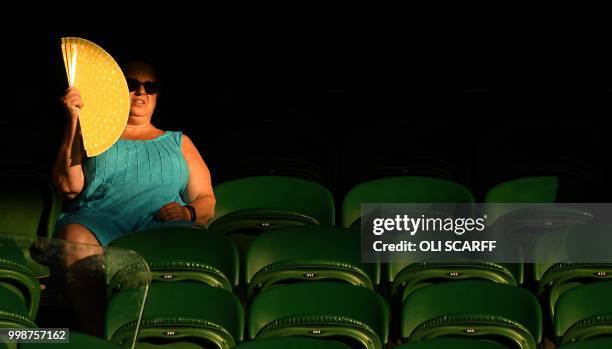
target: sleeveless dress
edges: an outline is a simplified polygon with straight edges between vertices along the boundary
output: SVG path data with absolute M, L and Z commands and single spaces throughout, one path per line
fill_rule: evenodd
M 105 246 L 121 234 L 165 226 L 192 226 L 192 222 L 184 221 L 170 221 L 164 222 L 156 220 L 154 216 L 163 205 L 172 202 L 177 202 L 181 205 L 185 205 L 184 196 L 189 176 L 187 165 L 181 150 L 182 132 L 167 131 L 159 137 L 149 140 L 130 140 L 120 139 L 110 148 L 100 155 L 84 159 L 83 168 L 85 179 L 85 188 L 77 198 L 64 207 L 56 225 L 56 232 L 65 224 L 76 223 L 83 225 L 95 235 L 101 245 Z

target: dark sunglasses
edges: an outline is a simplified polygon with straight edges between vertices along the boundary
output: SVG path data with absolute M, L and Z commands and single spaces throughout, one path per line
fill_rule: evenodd
M 131 78 L 127 78 L 129 79 L 126 79 L 129 91 L 133 92 L 140 88 L 140 86 L 143 86 L 145 90 L 146 94 L 153 95 L 158 94 L 160 91 L 160 84 L 157 82 L 152 81 L 140 82 L 139 80 Z

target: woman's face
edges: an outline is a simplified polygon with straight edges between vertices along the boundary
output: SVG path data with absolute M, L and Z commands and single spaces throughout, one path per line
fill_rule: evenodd
M 130 99 L 131 103 L 130 108 L 130 118 L 129 122 L 133 124 L 135 123 L 140 124 L 149 122 L 156 106 L 158 88 L 154 73 L 152 73 L 148 67 L 136 65 L 129 66 L 126 77 L 130 91 Z

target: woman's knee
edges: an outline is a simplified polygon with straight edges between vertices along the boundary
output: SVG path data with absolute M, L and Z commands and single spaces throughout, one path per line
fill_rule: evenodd
M 99 245 L 99 244 L 93 233 L 81 224 L 74 223 L 70 223 L 63 226 L 58 233 L 59 238 L 73 243 L 82 244 Z
M 58 237 L 67 241 L 67 242 L 63 247 L 63 255 L 64 263 L 66 266 L 70 266 L 78 261 L 94 255 L 101 255 L 103 250 L 92 232 L 82 225 L 74 223 L 70 223 L 62 227 L 58 233 Z

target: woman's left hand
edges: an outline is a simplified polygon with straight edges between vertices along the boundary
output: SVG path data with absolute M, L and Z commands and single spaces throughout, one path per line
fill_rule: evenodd
M 161 221 L 180 220 L 191 221 L 191 215 L 189 209 L 180 205 L 179 203 L 175 202 L 170 202 L 162 207 L 155 215 L 156 219 Z

